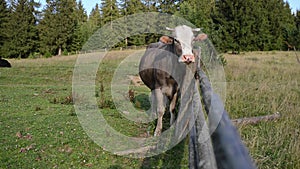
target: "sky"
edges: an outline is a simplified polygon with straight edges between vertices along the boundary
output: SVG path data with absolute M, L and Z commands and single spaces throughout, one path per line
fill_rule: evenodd
M 289 2 L 291 9 L 292 7 L 292 11 L 294 14 L 296 10 L 300 10 L 300 0 L 285 0 Z
M 101 0 L 82 0 L 83 5 L 86 10 L 87 14 L 89 15 L 93 7 L 94 8 L 96 4 L 96 3 L 101 4 Z M 294 14 L 297 9 L 300 10 L 300 0 L 285 0 L 289 2 L 291 9 L 292 7 L 292 11 Z M 45 1 L 47 0 L 37 0 L 35 1 L 42 3 L 40 4 L 44 5 L 46 4 Z
M 88 15 L 90 14 L 91 10 L 95 7 L 96 3 L 101 4 L 101 0 L 82 0 L 83 5 Z M 42 9 L 45 4 L 46 4 L 46 0 L 35 0 L 36 2 L 40 2 L 42 5 Z
M 82 0 L 83 5 L 86 10 L 87 14 L 89 15 L 93 8 L 95 7 L 96 3 L 101 4 L 101 1 L 99 0 Z M 297 0 L 293 0 L 295 1 Z M 300 10 L 300 7 L 299 8 Z

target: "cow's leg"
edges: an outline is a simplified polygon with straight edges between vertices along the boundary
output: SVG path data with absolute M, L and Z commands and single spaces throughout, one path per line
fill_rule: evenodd
M 170 108 L 169 112 L 170 110 L 170 117 L 171 115 L 170 120 L 170 125 L 172 125 L 174 123 L 175 119 L 175 115 L 174 114 L 176 106 L 176 104 L 178 96 L 178 92 L 176 92 L 173 97 L 170 103 L 169 110 Z
M 151 93 L 151 112 L 150 116 L 152 116 L 149 118 L 153 119 L 156 119 L 157 117 L 157 101 L 155 93 L 155 90 L 152 90 Z
M 162 124 L 163 126 L 162 122 L 163 116 L 165 111 L 164 98 L 162 91 L 159 89 L 155 89 L 154 91 L 153 89 L 155 97 L 157 105 L 156 103 L 156 111 L 158 119 L 157 118 L 157 123 L 155 131 L 154 136 L 160 136 L 162 131 Z

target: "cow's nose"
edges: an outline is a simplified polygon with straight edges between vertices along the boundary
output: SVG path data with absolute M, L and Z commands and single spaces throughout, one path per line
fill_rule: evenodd
M 195 59 L 194 55 L 183 55 L 182 62 L 189 64 L 190 63 L 195 62 Z

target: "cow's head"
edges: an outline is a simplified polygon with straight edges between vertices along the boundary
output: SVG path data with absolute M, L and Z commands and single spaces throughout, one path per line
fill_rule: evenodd
M 176 43 L 178 43 L 176 46 L 176 50 L 180 52 L 177 53 L 180 53 L 179 60 L 179 62 L 182 62 L 188 64 L 195 62 L 195 57 L 193 53 L 193 42 L 196 41 L 201 41 L 206 39 L 207 37 L 207 35 L 203 33 L 200 34 L 196 36 L 193 34 L 200 31 L 200 28 L 193 29 L 185 25 L 181 25 L 183 26 L 178 26 L 175 28 L 174 29 L 168 28 L 166 29 L 173 32 L 174 40 L 175 38 Z

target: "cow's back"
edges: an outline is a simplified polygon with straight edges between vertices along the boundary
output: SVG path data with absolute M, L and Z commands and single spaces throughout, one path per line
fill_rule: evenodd
M 163 90 L 164 94 L 170 97 L 177 91 L 180 84 L 176 83 L 179 81 L 182 81 L 182 78 L 185 73 L 185 64 L 178 64 L 178 57 L 174 53 L 174 46 L 169 44 L 155 43 L 149 45 L 145 53 L 141 59 L 139 69 L 139 74 L 144 84 L 152 90 L 159 88 Z

